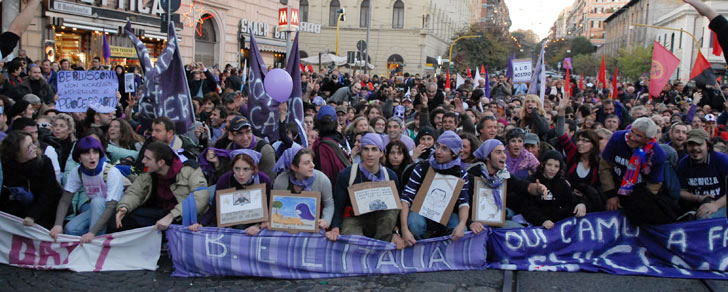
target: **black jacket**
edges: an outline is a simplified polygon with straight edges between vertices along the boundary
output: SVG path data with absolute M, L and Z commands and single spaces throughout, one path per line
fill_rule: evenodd
M 523 211 L 524 218 L 530 223 L 537 226 L 542 225 L 546 220 L 550 220 L 555 223 L 556 222 L 569 217 L 573 215 L 573 210 L 578 203 L 583 203 L 582 199 L 575 196 L 567 181 L 560 174 L 551 179 L 547 179 L 540 173 L 530 177 L 529 181 L 534 182 L 538 179 L 540 183 L 546 186 L 552 194 L 552 200 L 543 200 L 542 196 L 527 196 L 527 200 L 526 207 Z
M 3 172 L 3 184 L 2 193 L 0 196 L 0 210 L 12 214 L 21 218 L 30 217 L 34 219 L 36 223 L 48 229 L 52 228 L 54 223 L 57 206 L 63 191 L 61 186 L 56 180 L 55 172 L 51 160 L 44 155 L 39 159 L 20 164 L 14 160 L 2 162 Z M 23 187 L 34 195 L 33 202 L 28 206 L 23 206 L 17 201 L 9 199 L 10 191 L 7 187 Z

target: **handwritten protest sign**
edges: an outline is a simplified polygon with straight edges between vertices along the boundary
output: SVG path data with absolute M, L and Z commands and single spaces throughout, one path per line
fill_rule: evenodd
M 530 82 L 532 78 L 532 63 L 531 59 L 517 59 L 513 61 L 513 83 Z
M 394 182 L 390 180 L 385 182 L 375 182 L 359 183 L 348 188 L 349 195 L 351 200 L 354 212 L 356 216 L 376 211 L 398 209 L 400 208 L 399 199 Z
M 131 93 L 135 92 L 136 88 L 135 87 L 134 73 L 126 73 L 125 75 L 124 73 L 125 83 L 125 93 Z
M 117 75 L 112 71 L 59 71 L 57 77 L 57 86 L 59 99 L 55 108 L 62 112 L 84 112 L 90 107 L 100 112 L 110 112 L 116 109 L 117 101 L 116 93 L 118 89 L 118 82 Z

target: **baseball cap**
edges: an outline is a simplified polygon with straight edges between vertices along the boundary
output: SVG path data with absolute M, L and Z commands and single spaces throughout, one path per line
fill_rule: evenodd
M 525 135 L 524 140 L 524 145 L 536 145 L 538 144 L 540 140 L 538 136 L 535 134 L 533 133 L 529 133 Z
M 687 134 L 687 142 L 693 142 L 691 143 L 701 144 L 701 145 L 710 139 L 706 131 L 702 129 L 691 129 Z
M 705 120 L 708 122 L 716 122 L 717 120 L 715 116 L 716 115 L 711 114 L 707 114 L 706 116 L 705 114 Z
M 335 107 L 335 109 L 337 113 L 340 112 L 347 113 L 347 107 L 343 105 L 339 105 Z
M 241 116 L 237 116 L 230 121 L 230 130 L 234 131 L 238 131 L 243 128 L 246 127 L 250 127 L 251 125 L 249 121 L 245 117 Z
M 331 116 L 335 121 L 337 117 L 335 108 L 329 105 L 325 105 L 320 108 L 317 117 L 318 119 L 322 119 L 325 116 Z

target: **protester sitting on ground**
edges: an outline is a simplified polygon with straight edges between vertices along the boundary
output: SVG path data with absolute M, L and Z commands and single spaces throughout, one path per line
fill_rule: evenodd
M 89 135 L 79 140 L 74 149 L 73 158 L 80 165 L 75 169 L 71 171 L 64 187 L 64 191 L 58 205 L 54 227 L 50 231 L 50 235 L 55 240 L 59 234 L 63 233 L 73 235 L 82 236 L 81 243 L 88 243 L 97 235 L 102 235 L 106 233 L 106 227 L 109 219 L 113 217 L 117 205 L 123 193 L 123 181 L 121 172 L 106 160 L 101 142 Z M 80 213 L 63 226 L 64 220 L 71 205 L 74 194 L 83 188 L 89 200 L 80 207 Z
M 49 158 L 41 153 L 37 146 L 33 142 L 32 135 L 22 131 L 15 130 L 10 132 L 3 141 L 1 155 L 3 174 L 3 188 L 0 197 L 0 210 L 16 216 L 22 218 L 24 226 L 31 226 L 36 223 L 46 228 L 52 228 L 54 221 L 54 214 L 63 189 L 55 179 L 54 168 Z
M 663 180 L 663 168 L 666 157 L 664 152 L 655 139 L 657 127 L 650 118 L 644 117 L 635 120 L 631 125 L 631 129 L 616 132 L 610 139 L 601 155 L 599 170 L 599 177 L 603 191 L 607 198 L 606 210 L 611 211 L 622 209 L 629 220 L 635 224 L 664 224 L 672 222 L 675 217 L 675 213 L 669 196 L 661 192 Z
M 520 127 L 509 130 L 506 136 L 507 146 L 507 167 L 509 172 L 513 175 L 522 179 L 524 179 L 534 172 L 539 165 L 538 159 L 531 153 L 524 148 L 524 141 L 525 133 Z
M 58 160 L 58 153 L 54 147 L 48 144 L 48 142 L 56 142 L 47 140 L 41 141 L 39 138 L 39 132 L 37 124 L 33 119 L 23 117 L 15 120 L 12 125 L 11 130 L 17 130 L 24 131 L 32 136 L 34 145 L 39 148 L 39 154 L 42 154 L 48 157 L 52 163 L 55 174 L 56 179 L 60 184 L 63 172 L 61 172 L 60 164 Z
M 162 116 L 157 118 L 152 121 L 151 130 L 151 136 L 144 144 L 139 151 L 139 154 L 135 164 L 136 169 L 140 171 L 144 169 L 145 163 L 143 163 L 143 155 L 147 146 L 154 142 L 159 142 L 168 145 L 174 152 L 178 156 L 184 160 L 196 160 L 196 147 L 190 139 L 183 135 L 177 135 L 174 123 L 170 118 Z
M 531 183 L 510 174 L 506 167 L 506 159 L 507 161 L 506 149 L 500 141 L 496 139 L 489 139 L 482 143 L 478 149 L 472 154 L 479 159 L 479 162 L 473 165 L 467 170 L 469 177 L 468 176 L 469 201 L 473 202 L 472 197 L 480 191 L 476 189 L 476 180 L 480 180 L 483 184 L 485 188 L 490 189 L 494 199 L 493 203 L 500 212 L 507 212 L 506 221 L 503 227 L 506 228 L 523 227 L 521 225 L 511 220 L 513 215 L 519 214 L 525 209 L 526 205 L 527 196 L 537 196 L 548 193 L 548 188 L 542 184 L 538 183 Z M 471 222 L 469 225 L 470 230 L 477 234 L 485 230 L 484 225 L 480 222 Z M 503 199 L 505 195 L 506 200 Z
M 560 153 L 556 151 L 552 150 L 546 152 L 536 173 L 529 178 L 529 182 L 536 182 L 542 184 L 548 188 L 549 192 L 538 196 L 527 196 L 527 200 L 526 207 L 523 212 L 524 218 L 530 223 L 537 226 L 542 226 L 548 229 L 552 229 L 556 222 L 574 216 L 578 218 L 584 216 L 588 210 L 583 197 L 579 197 L 574 194 L 570 185 L 564 177 L 565 163 Z
M 109 129 L 107 133 L 109 144 L 129 150 L 137 151 L 141 150 L 141 148 L 144 142 L 144 137 L 136 133 L 131 126 L 128 121 L 120 118 L 114 118 L 109 125 Z
M 231 152 L 230 157 L 232 164 L 232 170 L 224 174 L 218 179 L 215 190 L 215 197 L 221 191 L 233 188 L 236 190 L 241 190 L 254 185 L 265 184 L 267 198 L 271 188 L 271 183 L 269 177 L 256 166 L 260 164 L 261 154 L 253 150 L 247 149 L 239 149 Z M 188 228 L 193 231 L 198 231 L 200 227 L 207 226 L 217 226 L 217 205 L 214 198 L 211 205 L 197 223 L 191 224 Z M 267 222 L 261 223 L 245 224 L 233 226 L 236 229 L 245 230 L 248 235 L 253 236 L 258 234 L 261 229 L 267 228 Z
M 688 155 L 681 160 L 676 171 L 682 189 L 680 193 L 680 214 L 693 211 L 698 219 L 726 217 L 726 187 L 725 180 L 728 175 L 728 155 L 714 151 L 713 144 L 710 140 L 708 133 L 701 129 L 693 129 L 688 132 L 686 144 Z
M 402 205 L 402 210 L 400 215 L 401 221 L 402 236 L 408 246 L 413 246 L 419 240 L 451 234 L 454 241 L 463 238 L 470 208 L 467 185 L 468 176 L 465 170 L 461 168 L 460 153 L 462 149 L 462 140 L 454 131 L 446 130 L 437 140 L 435 153 L 426 161 L 419 162 L 414 168 L 406 185 L 400 197 Z M 459 194 L 451 194 L 458 198 L 447 224 L 444 226 L 410 210 L 411 206 L 415 199 L 430 169 L 438 174 L 460 178 L 464 181 L 465 185 Z
M 361 138 L 362 156 L 362 162 L 348 167 L 341 171 L 337 177 L 334 188 L 334 198 L 335 208 L 330 231 L 326 231 L 326 238 L 332 241 L 336 241 L 339 235 L 360 235 L 388 242 L 393 240 L 393 233 L 398 220 L 399 209 L 393 210 L 381 210 L 355 216 L 347 189 L 356 184 L 367 182 L 385 182 L 390 180 L 394 181 L 398 194 L 400 189 L 397 176 L 392 170 L 382 166 L 380 162 L 384 154 L 384 147 L 380 135 L 373 133 L 368 133 Z
M 334 211 L 334 201 L 332 193 L 332 186 L 325 174 L 318 170 L 314 170 L 313 155 L 313 151 L 305 149 L 295 143 L 291 148 L 287 149 L 281 156 L 273 169 L 278 175 L 273 185 L 273 189 L 278 190 L 287 190 L 299 195 L 302 191 L 311 192 L 319 192 L 321 196 L 322 209 L 321 210 L 321 218 L 317 218 L 319 228 L 326 230 L 331 223 Z
M 142 154 L 142 162 L 147 171 L 139 175 L 134 182 L 125 192 L 117 207 L 116 220 L 116 227 L 124 230 L 154 225 L 158 230 L 166 230 L 169 225 L 182 219 L 183 211 L 183 202 L 189 195 L 193 196 L 198 215 L 205 211 L 209 202 L 209 194 L 204 176 L 194 161 L 187 161 L 184 165 L 169 145 L 161 142 L 150 142 Z
M 52 132 L 61 147 L 57 149 L 61 172 L 65 172 L 65 167 L 76 139 L 75 138 L 75 124 L 72 117 L 65 113 L 59 113 L 52 121 Z

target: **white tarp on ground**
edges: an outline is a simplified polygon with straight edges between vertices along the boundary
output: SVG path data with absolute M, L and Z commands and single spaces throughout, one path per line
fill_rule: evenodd
M 22 225 L 22 219 L 0 211 L 0 263 L 27 268 L 42 269 L 67 269 L 78 272 L 95 271 L 152 270 L 156 270 L 160 253 L 162 234 L 153 227 L 148 227 L 114 233 L 96 237 L 92 242 L 80 246 L 80 236 L 60 235 L 55 243 L 49 234 L 49 230 L 39 225 L 27 226 Z

